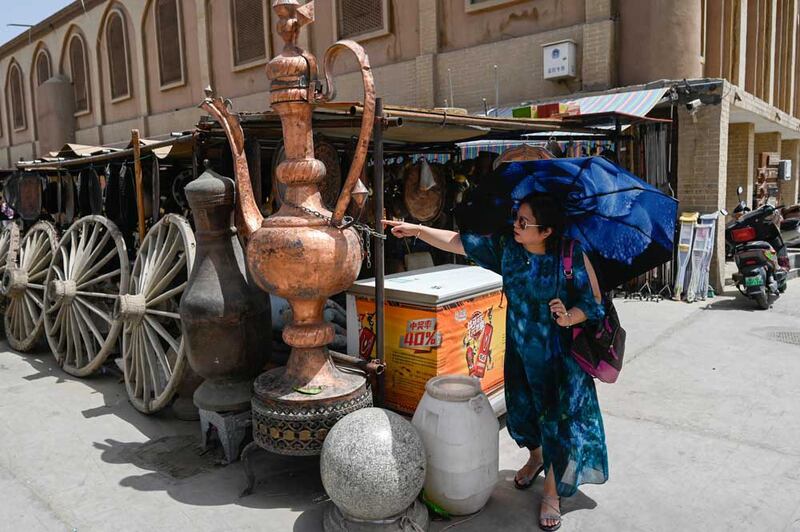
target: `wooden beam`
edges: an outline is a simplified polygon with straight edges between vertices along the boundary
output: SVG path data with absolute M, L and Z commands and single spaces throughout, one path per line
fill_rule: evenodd
M 133 149 L 136 194 L 138 221 L 138 230 L 140 243 L 144 240 L 145 234 L 144 207 L 143 180 L 142 173 L 140 136 L 138 128 L 131 131 L 131 141 Z

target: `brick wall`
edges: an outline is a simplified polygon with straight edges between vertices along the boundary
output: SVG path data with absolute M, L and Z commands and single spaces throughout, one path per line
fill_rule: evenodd
M 599 22 L 583 26 L 582 66 L 581 70 L 582 84 L 582 90 L 587 91 L 608 89 L 615 85 L 617 76 L 616 69 L 616 23 L 612 20 L 606 20 Z
M 725 205 L 725 198 L 727 190 L 728 137 L 730 102 L 725 98 L 720 105 L 700 107 L 693 118 L 683 106 L 678 106 L 679 115 L 678 168 L 678 189 L 677 193 L 681 211 L 696 211 L 702 214 L 714 212 Z M 717 225 L 715 250 L 712 259 L 710 274 L 710 282 L 718 292 L 722 290 L 724 278 L 724 222 Z
M 739 185 L 745 189 L 742 197 L 750 206 L 752 202 L 754 171 L 753 162 L 755 144 L 755 125 L 751 123 L 730 124 L 728 134 L 727 187 L 725 206 L 731 214 L 738 203 L 736 190 Z
M 609 19 L 613 16 L 612 9 L 612 0 L 590 0 L 586 2 L 585 10 L 586 22 L 589 23 Z

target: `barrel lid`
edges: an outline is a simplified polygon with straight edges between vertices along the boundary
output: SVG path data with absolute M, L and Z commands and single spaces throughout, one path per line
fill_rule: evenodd
M 473 377 L 462 375 L 444 375 L 430 379 L 426 385 L 426 392 L 433 398 L 445 401 L 454 402 L 460 402 L 467 401 L 480 394 L 481 389 L 479 380 Z

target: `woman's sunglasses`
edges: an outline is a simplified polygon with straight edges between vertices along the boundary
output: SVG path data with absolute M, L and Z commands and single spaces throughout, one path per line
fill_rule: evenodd
M 545 227 L 544 225 L 538 224 L 534 224 L 529 222 L 524 218 L 518 215 L 514 219 L 515 226 L 516 225 L 523 231 L 531 227 Z

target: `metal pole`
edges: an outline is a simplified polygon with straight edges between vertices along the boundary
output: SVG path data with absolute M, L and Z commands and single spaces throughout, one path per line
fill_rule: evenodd
M 500 93 L 498 73 L 498 66 L 494 64 L 495 84 L 495 117 L 499 116 L 499 107 Z
M 453 88 L 451 70 L 452 69 L 448 68 L 449 92 L 450 90 L 450 106 L 455 107 L 455 105 L 453 93 Z
M 385 219 L 384 208 L 384 164 L 383 127 L 384 123 L 382 98 L 376 98 L 373 160 L 374 168 L 374 178 L 373 189 L 375 197 L 375 218 L 378 222 L 376 228 L 379 234 L 384 235 L 384 228 L 380 220 Z M 376 333 L 377 356 L 380 363 L 385 363 L 385 354 L 384 277 L 384 238 L 374 238 L 375 274 Z M 383 406 L 385 397 L 385 380 L 383 375 L 378 375 L 378 406 Z
M 132 140 L 135 177 L 136 199 L 137 204 L 138 224 L 139 242 L 143 242 L 145 235 L 144 203 L 143 190 L 143 182 L 141 162 L 141 155 L 140 134 L 138 129 L 131 130 Z
M 615 134 L 614 138 L 615 154 L 617 160 L 616 163 L 622 166 L 622 160 L 620 150 L 620 145 L 621 127 L 619 119 L 615 117 Z

